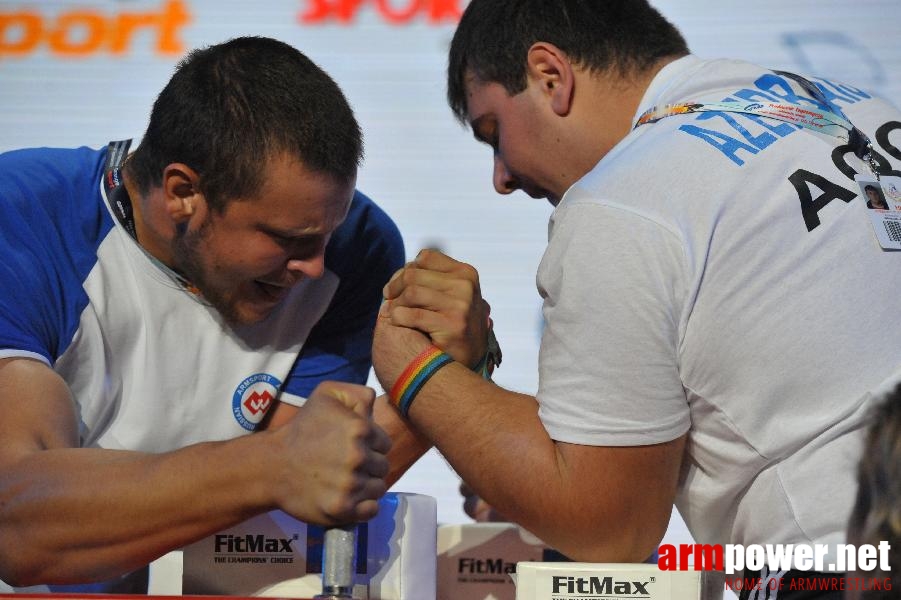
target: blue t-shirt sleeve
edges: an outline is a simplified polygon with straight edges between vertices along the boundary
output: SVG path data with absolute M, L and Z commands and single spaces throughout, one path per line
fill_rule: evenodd
M 0 155 L 0 299 L 0 357 L 28 354 L 43 357 L 50 365 L 64 352 L 77 329 L 80 313 L 88 303 L 82 282 L 96 260 L 96 247 L 111 226 L 111 220 L 102 205 L 99 191 L 102 153 L 82 147 L 77 150 L 36 149 L 15 151 Z
M 291 372 L 284 388 L 287 393 L 306 398 L 321 381 L 333 380 L 365 384 L 371 367 L 371 349 L 376 318 L 382 299 L 382 288 L 394 272 L 403 265 L 405 258 L 403 242 L 400 233 L 390 217 L 366 196 L 356 192 L 348 216 L 342 225 L 334 233 L 326 250 L 326 267 L 339 276 L 339 285 L 327 311 L 312 330 Z

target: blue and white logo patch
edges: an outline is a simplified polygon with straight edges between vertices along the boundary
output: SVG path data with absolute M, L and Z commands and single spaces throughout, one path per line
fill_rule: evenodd
M 275 401 L 282 382 L 277 378 L 267 373 L 257 373 L 246 378 L 238 385 L 233 395 L 232 409 L 234 417 L 243 428 L 249 431 L 254 431 L 265 416 Z

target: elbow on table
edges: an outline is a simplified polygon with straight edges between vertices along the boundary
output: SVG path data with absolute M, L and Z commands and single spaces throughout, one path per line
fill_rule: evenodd
M 641 524 L 623 527 L 585 526 L 574 530 L 568 535 L 559 537 L 552 535 L 548 536 L 550 543 L 560 552 L 573 561 L 601 563 L 637 563 L 646 562 L 657 550 L 665 532 L 665 528 L 661 529 L 652 525 Z
M 6 527 L 0 526 L 0 581 L 14 587 L 24 587 L 43 584 L 57 583 L 60 565 L 64 564 L 66 558 L 40 542 L 37 535 L 7 525 Z
M 22 556 L 25 552 L 21 552 L 15 547 L 4 546 L 0 553 L 0 580 L 10 586 L 17 587 L 24 587 L 48 583 L 44 579 L 44 568 L 39 560 L 29 560 L 27 556 Z

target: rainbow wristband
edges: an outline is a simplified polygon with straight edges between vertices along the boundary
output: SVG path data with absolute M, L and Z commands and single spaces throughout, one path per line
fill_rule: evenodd
M 407 417 L 413 401 L 426 382 L 440 369 L 453 361 L 451 357 L 438 348 L 432 345 L 412 360 L 403 371 L 391 389 L 389 396 L 390 400 L 398 409 L 403 416 Z

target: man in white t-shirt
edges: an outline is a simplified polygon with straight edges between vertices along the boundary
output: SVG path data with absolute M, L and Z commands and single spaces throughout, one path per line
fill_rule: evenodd
M 486 502 L 575 560 L 610 562 L 642 560 L 658 547 L 675 502 L 697 541 L 705 543 L 842 543 L 854 495 L 862 432 L 876 389 L 899 374 L 901 327 L 892 302 L 901 295 L 901 254 L 880 247 L 855 177 L 901 176 L 901 111 L 852 86 L 777 72 L 739 61 L 703 60 L 690 54 L 679 32 L 645 1 L 613 2 L 473 0 L 461 20 L 450 49 L 448 95 L 452 109 L 494 153 L 494 187 L 504 195 L 518 189 L 554 204 L 547 248 L 536 277 L 545 319 L 537 396 L 517 394 L 477 379 L 452 363 L 440 367 L 413 398 L 404 391 L 397 404 Z M 430 343 L 415 332 L 426 295 L 433 253 L 424 253 L 388 285 L 374 346 L 376 372 L 386 387 L 403 391 L 404 367 Z

